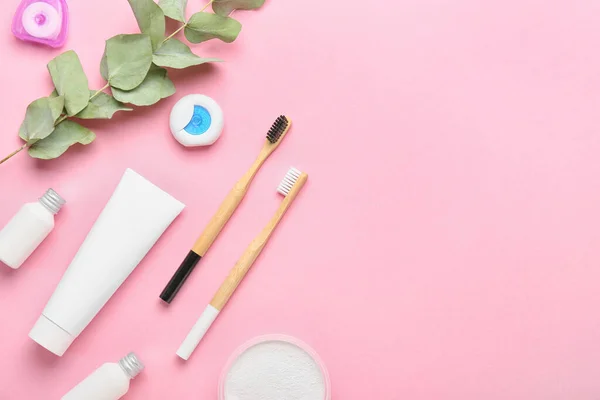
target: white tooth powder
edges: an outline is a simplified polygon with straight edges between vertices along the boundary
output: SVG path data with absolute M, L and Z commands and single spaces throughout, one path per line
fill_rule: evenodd
M 224 390 L 224 400 L 326 400 L 326 378 L 323 370 L 315 359 L 306 351 L 299 346 L 285 340 L 268 340 L 252 345 L 235 359 L 225 377 Z

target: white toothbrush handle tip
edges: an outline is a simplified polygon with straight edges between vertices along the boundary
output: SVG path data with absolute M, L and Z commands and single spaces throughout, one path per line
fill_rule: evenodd
M 191 330 L 179 348 L 176 354 L 182 359 L 187 361 L 206 333 L 219 314 L 219 310 L 211 305 L 208 305 L 203 313 Z

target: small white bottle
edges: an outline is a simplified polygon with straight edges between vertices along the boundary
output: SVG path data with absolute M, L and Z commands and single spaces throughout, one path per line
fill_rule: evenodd
M 52 189 L 48 189 L 46 193 L 37 202 L 25 204 L 0 232 L 0 261 L 13 269 L 18 269 L 48 235 L 54 229 L 54 217 L 59 211 L 65 203 L 65 200 Z
M 60 399 L 62 400 L 118 400 L 128 392 L 130 384 L 130 380 L 134 378 L 145 368 L 133 352 L 116 363 L 105 363 Z

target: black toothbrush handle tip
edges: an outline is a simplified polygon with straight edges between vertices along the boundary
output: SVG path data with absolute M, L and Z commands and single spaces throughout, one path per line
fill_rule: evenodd
M 190 251 L 182 263 L 169 282 L 160 295 L 160 298 L 165 302 L 169 304 L 171 303 L 195 267 L 201 259 L 201 256 L 192 251 Z

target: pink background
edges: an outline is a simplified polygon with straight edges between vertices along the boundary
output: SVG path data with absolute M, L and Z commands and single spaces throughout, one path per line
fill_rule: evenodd
M 319 352 L 331 372 L 334 400 L 464 399 L 598 399 L 600 395 L 600 289 L 600 3 L 596 0 L 475 0 L 269 1 L 261 11 L 236 14 L 245 26 L 240 39 L 230 46 L 214 41 L 197 47 L 201 55 L 223 57 L 228 63 L 173 74 L 179 93 L 157 106 L 118 116 L 114 121 L 88 123 L 99 135 L 96 142 L 51 162 L 38 162 L 22 154 L 0 168 L 0 223 L 4 223 L 24 202 L 33 200 L 52 186 L 70 201 L 58 218 L 57 229 L 20 271 L 0 267 L 0 399 L 57 399 L 103 362 L 116 360 L 134 349 L 148 366 L 126 399 L 215 399 L 219 373 L 234 348 L 256 335 L 281 332 L 302 338 Z M 27 339 L 28 332 L 127 166 L 132 168 L 189 205 L 117 294 L 62 358 L 55 357 Z M 309 173 L 311 180 L 235 297 L 189 362 L 181 363 L 173 354 L 233 264 L 280 203 L 275 188 L 291 164 Z M 20 145 L 16 134 L 28 102 L 51 91 L 45 64 L 59 52 L 16 41 L 8 30 L 18 0 L 7 0 L 0 13 L 1 153 L 8 153 Z M 233 220 L 170 308 L 160 303 L 159 293 L 231 186 L 254 159 L 274 118 L 284 112 L 295 121 L 294 129 L 260 174 Z M 106 37 L 137 30 L 126 0 L 70 0 L 72 23 L 68 47 L 78 52 L 95 88 L 102 85 L 97 69 Z M 207 149 L 186 150 L 174 141 L 168 130 L 168 113 L 178 98 L 191 92 L 214 96 L 226 113 L 226 131 L 218 143 Z M 202 3 L 192 0 L 188 11 L 198 10 Z

